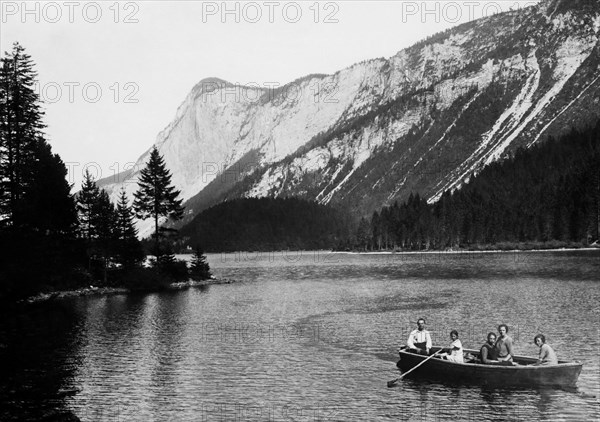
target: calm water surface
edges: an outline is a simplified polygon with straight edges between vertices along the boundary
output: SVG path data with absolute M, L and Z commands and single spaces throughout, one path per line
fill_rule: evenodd
M 0 313 L 0 420 L 36 420 L 53 415 L 57 421 L 69 413 L 85 421 L 442 421 L 449 420 L 488 421 L 576 421 L 600 419 L 600 252 L 546 252 L 542 253 L 357 255 L 308 252 L 290 253 L 208 255 L 214 274 L 241 282 L 179 292 L 70 299 Z M 466 348 L 479 348 L 488 332 L 502 322 L 509 324 L 518 354 L 538 355 L 532 340 L 536 333 L 543 333 L 562 359 L 576 359 L 585 363 L 576 390 L 497 389 L 410 380 L 401 381 L 397 388 L 387 389 L 386 382 L 397 377 L 395 350 L 403 343 L 420 315 L 426 318 L 435 344 L 449 344 L 448 331 L 457 329 Z

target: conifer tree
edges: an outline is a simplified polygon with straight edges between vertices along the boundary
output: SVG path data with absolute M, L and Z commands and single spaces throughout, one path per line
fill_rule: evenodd
M 155 145 L 151 152 L 149 160 L 146 165 L 141 171 L 140 177 L 138 182 L 139 188 L 134 194 L 135 199 L 133 206 L 137 217 L 143 220 L 151 217 L 154 221 L 155 231 L 154 235 L 155 239 L 155 249 L 154 253 L 158 257 L 161 255 L 159 247 L 160 236 L 159 219 L 163 217 L 175 219 L 181 219 L 183 215 L 182 199 L 179 199 L 180 192 L 171 183 L 171 173 L 166 167 L 164 160 Z
M 90 251 L 92 256 L 96 261 L 100 261 L 104 280 L 105 285 L 107 281 L 107 270 L 109 262 L 111 258 L 114 247 L 113 243 L 114 239 L 116 215 L 115 208 L 105 190 L 101 189 L 96 201 L 93 205 L 93 210 L 90 221 L 91 232 L 94 233 L 91 243 Z
M 40 97 L 34 89 L 37 76 L 32 59 L 19 44 L 15 42 L 12 49 L 0 61 L 0 248 L 3 252 L 0 257 L 0 297 L 5 291 L 10 295 L 34 294 L 41 285 L 54 286 L 73 283 L 71 270 L 83 263 L 85 258 L 73 237 L 76 220 L 76 210 L 66 177 L 67 171 L 59 156 L 52 153 L 51 147 L 44 138 Z M 27 256 L 27 262 L 24 266 L 23 256 Z
M 10 53 L 6 53 L 5 57 L 1 59 L 0 70 L 0 225 L 18 227 L 23 224 L 24 204 L 24 197 L 28 188 L 34 184 L 34 165 L 39 142 L 43 140 L 42 130 L 44 126 L 42 119 L 43 113 L 40 108 L 39 95 L 35 92 L 34 87 L 37 74 L 33 69 L 33 63 L 30 56 L 26 54 L 22 46 L 15 42 Z
M 93 205 L 93 212 L 91 216 L 91 224 L 92 230 L 95 234 L 96 240 L 108 244 L 114 237 L 116 217 L 115 208 L 110 199 L 107 193 L 104 189 L 101 189 L 96 201 Z
M 93 178 L 87 169 L 86 170 L 81 190 L 77 196 L 77 209 L 79 216 L 79 221 L 80 233 L 83 238 L 89 241 L 96 237 L 94 225 L 94 212 L 100 196 L 100 192 Z
M 203 280 L 210 279 L 212 275 L 210 271 L 210 268 L 203 251 L 201 247 L 197 246 L 191 262 L 190 269 L 190 277 L 194 280 L 200 281 Z
M 25 194 L 26 214 L 25 219 L 41 231 L 47 231 L 73 237 L 77 222 L 77 215 L 74 197 L 70 192 L 72 185 L 67 182 L 67 169 L 60 157 L 52 153 L 50 145 L 44 141 L 39 143 L 36 153 L 37 159 L 33 169 L 34 173 L 34 183 Z
M 360 220 L 357 232 L 357 240 L 358 246 L 366 251 L 370 242 L 370 224 L 364 217 Z
M 119 200 L 116 207 L 116 219 L 115 226 L 116 248 L 117 259 L 120 264 L 125 267 L 130 267 L 140 263 L 144 257 L 144 253 L 140 242 L 137 237 L 138 233 L 134 223 L 134 213 L 129 203 L 125 190 L 123 188 L 120 193 Z

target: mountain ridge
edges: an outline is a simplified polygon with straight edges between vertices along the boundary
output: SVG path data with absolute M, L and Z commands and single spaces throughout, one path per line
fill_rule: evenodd
M 414 44 L 387 59 L 369 59 L 329 75 L 307 75 L 274 90 L 230 84 L 218 78 L 202 79 L 179 107 L 174 120 L 157 137 L 156 144 L 174 173 L 174 181 L 188 203 L 186 220 L 211 205 L 236 197 L 295 196 L 320 202 L 346 205 L 358 215 L 364 215 L 388 203 L 405 198 L 411 191 L 419 191 L 433 203 L 444 191 L 456 189 L 482 167 L 509 154 L 520 146 L 534 145 L 547 134 L 584 124 L 598 116 L 599 65 L 598 61 L 599 5 L 584 1 L 564 9 L 565 2 L 546 1 L 530 8 L 495 15 L 461 25 Z M 122 184 L 101 182 L 113 196 Z M 227 93 L 234 86 L 237 96 L 234 101 L 228 101 Z M 203 89 L 210 84 L 224 86 L 208 93 Z M 300 95 L 292 96 L 286 87 L 296 87 Z M 135 169 L 125 176 L 135 182 Z M 133 192 L 135 183 L 128 183 L 127 188 Z M 144 163 L 144 155 L 140 156 L 138 167 Z M 546 14 L 553 5 L 557 12 Z

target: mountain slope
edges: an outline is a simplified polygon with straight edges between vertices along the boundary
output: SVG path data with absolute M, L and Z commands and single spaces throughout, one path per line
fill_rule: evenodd
M 571 2 L 551 0 L 526 9 L 487 17 L 444 32 L 402 51 L 388 59 L 368 60 L 331 75 L 310 75 L 276 91 L 255 87 L 237 87 L 216 79 L 203 80 L 193 89 L 179 109 L 173 122 L 159 134 L 156 143 L 174 175 L 174 181 L 187 201 L 187 220 L 213 204 L 233 198 L 296 196 L 326 204 L 340 204 L 363 216 L 418 191 L 432 203 L 445 191 L 457 188 L 486 165 L 513 152 L 517 147 L 533 145 L 547 137 L 600 118 L 600 4 L 586 0 Z M 122 183 L 102 182 L 114 196 Z M 136 180 L 135 170 L 123 176 Z M 145 153 L 138 161 L 140 167 L 147 158 Z M 135 183 L 128 183 L 127 190 L 134 191 Z

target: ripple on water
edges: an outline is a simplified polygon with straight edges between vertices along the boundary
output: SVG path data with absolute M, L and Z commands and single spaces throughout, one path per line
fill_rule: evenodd
M 10 316 L 0 330 L 2 348 L 3 376 L 0 380 L 0 398 L 5 405 L 0 420 L 35 420 L 40 413 L 30 409 L 56 409 L 77 414 L 82 420 L 192 420 L 298 420 L 470 420 L 474 421 L 537 420 L 598 420 L 600 337 L 596 326 L 600 319 L 598 282 L 599 266 L 598 254 L 576 253 L 434 255 L 370 255 L 307 253 L 292 260 L 275 255 L 250 260 L 228 255 L 209 256 L 210 265 L 219 276 L 245 282 L 173 293 L 77 299 L 40 305 Z M 531 338 L 541 331 L 561 357 L 576 358 L 585 363 L 576 391 L 523 389 L 489 389 L 406 379 L 390 390 L 385 382 L 398 376 L 394 366 L 397 347 L 403 344 L 418 317 L 426 317 L 435 344 L 448 344 L 448 331 L 457 329 L 466 348 L 478 348 L 486 334 L 502 322 L 508 323 L 519 354 L 536 355 Z M 67 387 L 78 391 L 72 396 L 57 396 Z

